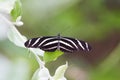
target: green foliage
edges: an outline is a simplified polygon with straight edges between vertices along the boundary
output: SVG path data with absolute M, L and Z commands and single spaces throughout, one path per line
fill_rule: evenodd
M 20 0 L 16 0 L 14 7 L 11 12 L 11 15 L 14 22 L 17 18 L 17 17 L 21 15 L 22 13 L 21 3 Z
M 63 54 L 64 53 L 58 50 L 54 51 L 56 52 L 46 52 L 44 53 L 44 57 L 43 58 L 45 62 L 55 61 L 57 58 Z
M 119 80 L 120 78 L 120 73 L 119 75 L 120 70 L 119 68 L 120 64 L 120 61 L 119 63 L 120 59 L 120 45 L 118 45 L 118 47 L 105 59 L 106 60 L 102 62 L 96 69 L 92 70 L 92 74 L 91 72 L 92 75 L 90 76 L 91 78 L 91 80 Z

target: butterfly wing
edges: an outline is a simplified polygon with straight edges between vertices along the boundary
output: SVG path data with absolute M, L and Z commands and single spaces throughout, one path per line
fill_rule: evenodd
M 26 41 L 24 45 L 28 48 L 39 48 L 45 51 L 55 51 L 57 48 L 58 43 L 57 42 L 57 38 L 54 36 L 50 36 L 48 37 L 43 37 L 33 38 L 27 41 Z
M 43 37 L 33 38 L 27 41 L 26 41 L 24 45 L 28 48 L 39 48 L 45 51 L 53 52 L 54 51 L 57 49 L 58 49 L 64 52 L 71 52 L 83 50 L 84 51 L 90 51 L 91 49 L 90 45 L 86 42 L 81 40 L 76 39 L 68 37 L 54 36 L 50 36 L 48 37 Z
M 71 52 L 83 50 L 84 51 L 90 51 L 91 49 L 90 45 L 86 42 L 81 40 L 76 39 L 68 37 L 63 37 L 60 39 L 66 43 L 69 44 L 65 46 L 67 47 L 66 48 L 70 50 L 69 47 L 71 46 L 67 46 L 69 45 L 73 46 L 72 47 Z

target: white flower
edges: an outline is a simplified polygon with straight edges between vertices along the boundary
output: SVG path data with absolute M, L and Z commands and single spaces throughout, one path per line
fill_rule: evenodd
M 53 80 L 67 80 L 64 76 L 66 70 L 68 66 L 68 65 L 67 61 L 66 64 L 59 67 L 57 69 L 54 76 L 53 75 Z
M 14 6 L 14 4 L 16 0 L 1 0 L 0 3 L 0 14 L 2 12 L 4 14 L 10 14 L 10 13 Z
M 15 4 L 17 0 L 4 0 L 0 1 L 0 6 L 1 4 L 0 11 L 0 25 L 1 29 L 3 29 L 5 30 L 1 33 L 4 34 L 6 36 L 7 33 L 9 38 L 12 42 L 14 38 L 14 43 L 19 46 L 23 47 L 24 46 L 23 43 L 24 42 L 27 40 L 26 38 L 21 36 L 21 35 L 17 30 L 15 27 L 15 25 L 19 26 L 23 25 L 23 22 L 19 20 L 21 20 L 21 15 L 20 15 L 17 17 L 15 22 L 13 21 L 12 20 L 11 11 L 14 9 L 15 5 Z M 14 33 L 14 37 L 13 35 Z
M 4 17 L 1 16 L 1 13 L 0 15 L 0 40 L 5 39 L 7 36 L 8 27 L 6 26 L 9 26 L 5 20 L 4 21 Z
M 9 40 L 15 44 L 16 45 L 20 47 L 26 48 L 24 46 L 25 41 L 27 41 L 27 38 L 20 34 L 20 32 L 16 29 L 15 25 L 18 26 L 24 25 L 23 24 L 23 22 L 21 20 L 21 14 L 18 14 L 18 11 L 21 11 L 18 9 L 21 9 L 21 4 L 19 0 L 4 0 L 0 1 L 0 39 L 5 38 L 7 37 L 7 33 L 8 35 Z M 30 49 L 31 51 L 37 55 L 43 56 L 44 51 L 43 51 L 39 49 L 40 50 L 36 49 Z M 17 17 L 15 16 L 16 17 L 16 20 L 14 21 L 13 22 L 12 17 L 15 17 L 13 16 L 15 15 L 19 15 Z M 14 13 L 13 11 L 12 15 L 11 17 L 11 11 L 14 10 Z
M 6 29 L 5 33 L 6 35 L 6 31 L 7 32 L 9 40 L 15 44 L 17 46 L 25 48 L 24 44 L 27 39 L 25 36 L 21 35 L 21 33 L 16 29 L 15 25 L 19 26 L 23 25 L 22 21 L 20 21 L 21 19 L 21 14 L 19 13 L 18 12 L 21 6 L 20 4 L 19 6 L 20 2 L 19 0 L 3 0 L 1 1 L 0 2 L 0 28 L 1 26 L 4 30 L 4 28 Z M 38 55 L 43 56 L 44 53 L 45 52 L 39 49 L 30 49 L 34 54 L 38 62 L 40 67 L 35 73 L 32 79 L 35 80 L 66 80 L 66 78 L 64 76 L 65 70 L 66 70 L 68 66 L 67 62 L 66 64 L 59 67 L 58 68 L 56 71 L 54 76 L 51 76 L 48 69 L 44 66 L 46 64 L 42 61 L 41 60 Z
M 68 65 L 67 61 L 66 64 L 59 67 L 57 69 L 54 76 L 51 76 L 48 69 L 44 66 L 44 65 L 35 72 L 33 76 L 32 80 L 67 80 L 64 76 L 64 74 L 68 66 Z
M 50 78 L 49 70 L 45 67 L 41 67 L 43 68 L 39 68 L 34 74 L 32 80 L 49 80 Z
M 15 2 L 18 0 L 1 0 L 0 3 L 0 39 L 5 39 L 7 36 L 7 32 L 8 32 L 10 27 L 15 25 L 20 26 L 24 24 L 22 23 L 24 22 L 20 21 L 21 20 L 21 16 L 20 15 L 18 16 L 17 17 L 16 21 L 12 21 L 11 11 L 14 9 L 15 5 Z
M 23 24 L 23 22 L 21 20 L 21 16 L 19 16 L 18 18 L 17 16 L 16 22 L 13 22 L 14 25 L 18 26 L 22 26 Z

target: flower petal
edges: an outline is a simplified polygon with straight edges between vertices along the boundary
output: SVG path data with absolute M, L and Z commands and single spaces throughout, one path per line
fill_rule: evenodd
M 17 21 L 12 23 L 17 26 L 22 26 L 23 24 L 23 22 L 21 20 L 21 16 L 18 16 L 16 20 Z
M 44 67 L 41 69 L 39 68 L 34 74 L 32 78 L 32 80 L 49 80 L 50 79 L 50 75 L 48 69 Z
M 0 40 L 5 39 L 7 37 L 7 33 L 9 29 L 8 26 L 12 25 L 10 24 L 9 24 L 7 19 L 3 16 L 0 14 Z
M 44 55 L 44 51 L 38 48 L 39 49 L 36 49 L 30 48 L 30 52 L 31 51 L 37 55 L 42 56 Z
M 15 1 L 16 0 L 1 0 L 0 3 L 0 12 L 6 13 L 9 14 L 13 8 Z
M 8 37 L 10 40 L 12 42 L 16 45 L 20 47 L 24 47 L 24 44 L 26 40 L 27 42 L 27 38 L 21 35 L 18 31 L 15 26 L 11 26 L 9 31 L 8 32 Z
M 20 47 L 21 47 L 25 48 L 24 44 L 27 40 L 27 38 L 19 33 L 19 32 L 16 28 L 15 26 L 11 26 L 9 31 L 8 32 L 8 36 L 9 40 L 15 44 L 16 45 Z M 44 52 L 43 50 L 39 49 L 34 49 L 30 48 L 31 51 L 37 55 L 43 56 Z
M 67 61 L 66 64 L 59 67 L 58 68 L 56 71 L 54 77 L 53 75 L 53 80 L 66 80 L 66 77 L 65 79 L 64 74 L 68 66 L 68 65 Z

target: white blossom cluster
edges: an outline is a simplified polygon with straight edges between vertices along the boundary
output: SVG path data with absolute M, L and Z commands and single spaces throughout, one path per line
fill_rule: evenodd
M 25 48 L 24 46 L 24 42 L 28 40 L 27 39 L 25 36 L 21 35 L 21 33 L 17 30 L 16 26 L 22 26 L 23 24 L 23 22 L 21 20 L 21 14 L 16 17 L 15 22 L 12 18 L 13 16 L 11 15 L 11 11 L 15 9 L 16 6 L 15 5 L 18 4 L 20 5 L 16 5 L 20 7 L 21 7 L 21 4 L 19 0 L 0 0 L 0 40 L 3 39 L 7 38 L 17 46 Z M 45 66 L 45 62 L 40 59 L 39 56 L 43 56 L 44 55 L 44 51 L 43 51 L 39 49 L 31 49 L 29 50 L 33 52 L 40 67 L 39 68 L 34 74 L 32 78 L 32 80 L 66 80 L 66 77 L 65 79 L 64 74 L 68 66 L 67 61 L 66 64 L 59 67 L 58 68 L 55 73 L 54 76 L 51 76 L 49 71 Z M 17 13 L 17 9 L 16 12 L 13 13 Z M 20 9 L 19 7 L 18 9 Z

